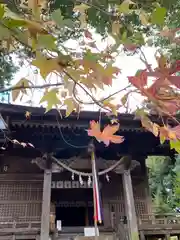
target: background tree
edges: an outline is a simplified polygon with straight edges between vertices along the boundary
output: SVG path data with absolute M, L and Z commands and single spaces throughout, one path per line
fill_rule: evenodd
M 174 163 L 172 161 L 169 157 L 148 157 L 147 161 L 147 165 L 149 169 L 149 181 L 154 207 L 155 212 L 160 213 L 169 213 L 180 207 L 179 188 L 179 175 L 180 161 L 180 157 L 178 154 Z
M 13 78 L 15 73 L 17 72 L 18 68 L 13 62 L 12 57 L 10 54 L 6 54 L 2 49 L 0 52 L 0 85 L 2 89 L 4 87 L 10 85 L 11 81 Z
M 177 44 L 172 44 L 171 40 L 162 36 L 156 36 L 154 40 L 154 43 L 157 47 L 162 49 L 170 58 L 170 59 L 174 60 L 174 61 L 179 59 L 180 57 L 180 46 Z M 177 32 L 177 36 L 179 36 L 179 31 L 180 25 L 178 20 L 180 16 L 180 2 L 179 0 L 175 2 L 174 3 L 171 7 L 171 11 L 169 13 L 166 19 L 166 29 L 174 29 L 178 30 Z

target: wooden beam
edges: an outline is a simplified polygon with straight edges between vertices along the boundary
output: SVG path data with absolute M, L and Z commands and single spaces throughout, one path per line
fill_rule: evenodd
M 51 193 L 51 187 L 52 173 L 51 169 L 47 169 L 45 170 L 44 171 L 44 175 L 43 192 L 43 197 L 42 208 L 41 223 L 41 227 L 40 240 L 49 240 L 49 231 L 50 221 L 49 223 L 50 217 L 50 211 Z
M 139 234 L 138 230 L 137 219 L 136 215 L 134 199 L 133 192 L 131 177 L 130 170 L 124 170 L 124 172 L 122 175 L 123 181 L 124 199 L 125 205 L 125 209 L 128 225 L 128 230 L 129 240 L 139 240 Z

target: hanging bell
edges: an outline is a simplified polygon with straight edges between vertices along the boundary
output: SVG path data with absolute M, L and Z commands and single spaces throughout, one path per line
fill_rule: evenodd
M 89 175 L 88 179 L 88 183 L 87 181 L 89 188 L 91 186 L 92 180 L 91 182 L 91 177 Z
M 83 185 L 83 180 L 81 176 L 82 175 L 79 175 L 79 179 L 80 185 Z
M 109 176 L 110 175 L 106 174 L 106 179 L 108 183 L 110 180 Z

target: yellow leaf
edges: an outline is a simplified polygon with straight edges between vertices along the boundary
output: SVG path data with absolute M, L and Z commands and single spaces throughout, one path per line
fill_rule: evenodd
M 114 35 L 118 35 L 120 31 L 120 26 L 119 22 L 115 21 L 112 23 L 112 34 Z
M 148 130 L 149 131 L 153 132 L 153 124 L 150 119 L 146 116 L 142 116 L 141 118 L 141 122 L 142 126 Z
M 38 7 L 41 8 L 46 6 L 47 0 L 28 0 L 28 6 L 30 9 L 34 9 Z
M 117 114 L 117 110 L 118 106 L 113 104 L 108 100 L 104 100 L 103 103 L 103 104 L 106 108 L 106 106 L 110 109 L 111 109 L 112 112 L 116 117 L 118 113 Z
M 77 105 L 74 101 L 73 98 L 67 98 L 66 100 L 65 98 L 64 104 L 67 106 L 66 111 L 66 117 L 68 117 L 73 111 L 77 109 Z
M 31 115 L 31 112 L 27 111 L 26 111 L 25 115 L 26 119 L 29 119 Z
M 79 19 L 79 20 L 81 24 L 81 28 L 86 28 L 87 26 L 86 15 L 87 14 L 84 13 L 80 14 Z
M 70 96 L 74 95 L 73 94 L 74 86 L 75 83 L 73 81 L 69 80 L 69 81 L 64 83 L 64 88 L 68 90 L 69 97 Z
M 53 108 L 53 106 L 56 106 L 60 104 L 61 103 L 60 100 L 57 95 L 58 94 L 58 90 L 56 89 L 51 89 L 51 90 L 45 93 L 45 94 L 40 101 L 40 103 L 46 102 L 47 103 L 46 112 L 47 112 Z
M 148 17 L 145 13 L 144 11 L 141 11 L 140 15 L 139 13 L 139 18 L 142 24 L 144 25 L 148 25 L 149 21 L 148 23 Z
M 167 66 L 167 58 L 163 55 L 159 56 L 161 57 L 156 57 L 157 63 L 158 61 L 158 66 L 161 71 L 165 70 Z
M 165 137 L 160 135 L 160 143 L 163 144 L 165 142 L 166 138 Z
M 180 141 L 179 140 L 175 141 L 172 141 L 171 139 L 170 144 L 171 149 L 175 149 L 176 151 L 176 152 L 180 153 Z
M 37 66 L 35 67 L 39 68 L 41 76 L 45 79 L 50 73 L 55 71 L 59 72 L 63 70 L 62 69 L 60 65 L 58 64 L 59 60 L 58 58 L 52 58 L 48 59 L 42 55 L 38 55 L 36 59 L 32 61 L 32 65 Z
M 76 11 L 80 12 L 81 14 L 85 12 L 86 10 L 90 8 L 89 6 L 83 3 L 79 4 L 81 5 L 76 5 L 73 10 Z
M 118 124 L 119 123 L 118 119 L 113 118 L 113 119 L 110 120 L 111 124 L 116 124 L 114 123 Z
M 27 93 L 26 89 L 20 88 L 22 89 L 18 88 L 20 89 L 16 89 L 12 90 L 12 100 L 15 101 L 16 101 L 16 100 L 20 94 L 21 93 L 25 93 L 25 94 Z M 29 85 L 29 81 L 27 79 L 23 78 L 17 83 L 16 84 L 15 86 L 14 84 L 14 88 L 18 87 L 16 88 L 23 86 L 21 87 L 25 86 L 23 87 L 28 87 Z
M 169 139 L 173 140 L 177 140 L 176 133 L 172 131 L 171 132 L 169 129 L 168 134 Z
M 157 137 L 159 134 L 159 125 L 155 123 L 153 123 L 153 127 L 152 130 L 153 134 Z
M 134 4 L 135 3 L 130 0 L 124 0 L 119 7 L 119 9 L 118 9 L 120 13 L 129 14 L 131 11 L 130 7 L 129 9 L 130 5 Z

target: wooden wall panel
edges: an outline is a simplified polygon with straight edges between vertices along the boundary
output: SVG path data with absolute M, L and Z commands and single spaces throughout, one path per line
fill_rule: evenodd
M 40 220 L 41 213 L 42 197 L 42 183 L 38 182 L 22 181 L 7 181 L 3 180 L 5 181 L 0 181 L 0 220 L 1 222 L 6 221 L 14 221 L 12 220 L 21 221 L 35 221 Z
M 102 190 L 103 202 L 104 206 L 108 206 L 108 210 L 105 210 L 110 212 L 109 217 L 114 218 L 115 224 L 117 226 L 119 222 L 124 220 L 125 212 L 124 199 L 123 194 L 123 190 L 122 179 L 121 175 L 113 175 L 109 183 L 105 182 L 104 182 Z M 141 217 L 141 215 L 148 214 L 149 209 L 148 206 L 148 202 L 147 187 L 147 183 L 146 179 L 140 179 L 134 178 L 132 179 L 133 187 L 133 191 L 134 195 L 136 212 L 138 217 Z M 105 224 L 109 224 L 109 222 L 106 218 L 105 220 Z M 112 219 L 111 220 L 110 222 L 112 222 Z

